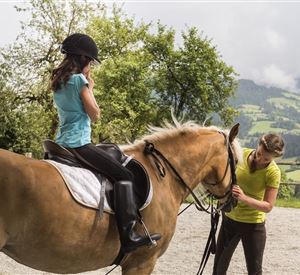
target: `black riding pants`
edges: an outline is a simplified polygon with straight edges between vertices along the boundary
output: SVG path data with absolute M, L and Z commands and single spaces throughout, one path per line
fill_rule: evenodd
M 242 240 L 242 243 L 245 256 L 248 273 L 250 275 L 257 275 L 262 274 L 262 267 L 263 255 L 265 246 L 266 238 L 266 234 L 265 223 L 254 224 L 250 223 L 244 223 L 235 221 L 223 215 L 222 223 L 218 237 L 217 244 L 217 248 L 214 263 L 213 275 L 225 275 L 229 266 L 232 256 L 240 240 Z
M 73 150 L 88 162 L 94 166 L 99 172 L 107 177 L 114 182 L 124 180 L 133 181 L 133 174 L 128 169 L 123 166 L 117 161 L 115 160 L 108 154 L 103 150 L 95 145 L 91 143 L 77 148 L 71 148 Z

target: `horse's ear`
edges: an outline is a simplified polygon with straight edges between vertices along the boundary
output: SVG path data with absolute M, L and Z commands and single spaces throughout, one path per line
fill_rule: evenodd
M 238 135 L 239 129 L 240 124 L 238 123 L 234 125 L 231 129 L 229 135 L 229 141 L 231 144 L 236 137 Z

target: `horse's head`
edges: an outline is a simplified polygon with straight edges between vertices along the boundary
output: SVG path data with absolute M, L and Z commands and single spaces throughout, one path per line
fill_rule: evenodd
M 219 139 L 217 139 L 221 141 L 213 143 L 213 153 L 210 157 L 210 159 L 207 164 L 208 169 L 206 169 L 207 173 L 203 179 L 202 183 L 216 199 L 218 199 L 220 204 L 220 208 L 228 213 L 232 208 L 236 206 L 237 201 L 232 195 L 231 191 L 234 184 L 236 184 L 236 178 L 235 171 L 236 165 L 239 159 L 241 161 L 241 149 L 238 143 L 235 139 L 238 133 L 239 129 L 239 123 L 233 126 L 228 135 L 223 132 L 218 132 L 220 135 Z
M 239 125 L 235 125 L 227 134 L 215 127 L 202 127 L 190 121 L 182 124 L 175 120 L 174 121 L 175 126 L 166 123 L 166 128 L 151 127 L 152 133 L 139 142 L 128 148 L 142 150 L 147 157 L 151 155 L 148 167 L 148 171 L 155 180 L 165 182 L 165 186 L 169 186 L 169 190 L 172 190 L 179 201 L 183 201 L 187 195 L 201 183 L 213 196 L 219 200 L 224 210 L 230 210 L 236 203 L 231 194 L 232 186 L 235 182 L 235 165 L 240 147 L 238 143 L 235 139 L 238 133 Z M 174 177 L 180 184 L 174 186 Z M 129 154 L 137 154 L 133 151 L 128 151 Z M 194 199 L 197 199 L 193 193 Z

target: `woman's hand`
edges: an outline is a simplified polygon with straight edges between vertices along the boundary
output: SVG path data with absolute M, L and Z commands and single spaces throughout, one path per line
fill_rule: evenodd
M 87 79 L 89 83 L 89 88 L 92 93 L 94 86 L 94 81 L 91 76 L 90 71 L 89 71 L 86 76 Z
M 235 198 L 239 200 L 253 208 L 266 213 L 270 212 L 275 204 L 276 198 L 279 189 L 271 187 L 267 187 L 265 193 L 264 197 L 262 201 L 258 200 L 244 194 L 243 190 L 237 185 L 234 185 L 232 189 L 232 193 Z
M 232 189 L 233 196 L 237 199 L 241 201 L 245 201 L 247 196 L 245 195 L 243 191 L 240 187 L 241 186 L 235 185 L 234 185 Z
M 84 67 L 82 72 L 84 76 L 85 76 L 89 83 L 89 89 L 92 93 L 93 91 L 94 85 L 94 81 L 91 76 L 91 62 L 85 67 Z

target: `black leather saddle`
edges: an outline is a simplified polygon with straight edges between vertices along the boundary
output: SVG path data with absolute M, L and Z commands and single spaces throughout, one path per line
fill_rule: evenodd
M 133 173 L 134 177 L 133 188 L 137 205 L 139 209 L 144 205 L 149 195 L 151 189 L 149 177 L 145 169 L 142 164 L 133 158 L 124 154 L 116 144 L 110 143 L 105 143 L 97 145 L 107 153 L 113 158 L 122 164 Z M 100 175 L 98 171 L 87 162 L 79 156 L 74 154 L 72 151 L 65 148 L 59 145 L 52 140 L 46 139 L 48 140 L 43 141 L 43 146 L 45 154 L 43 159 L 47 159 L 62 163 L 70 166 L 79 167 L 85 168 L 91 170 L 97 177 L 101 181 L 101 177 L 107 177 L 104 175 Z M 109 184 L 106 185 L 105 191 L 107 200 L 111 208 L 114 209 L 113 200 L 113 182 L 109 181 Z

